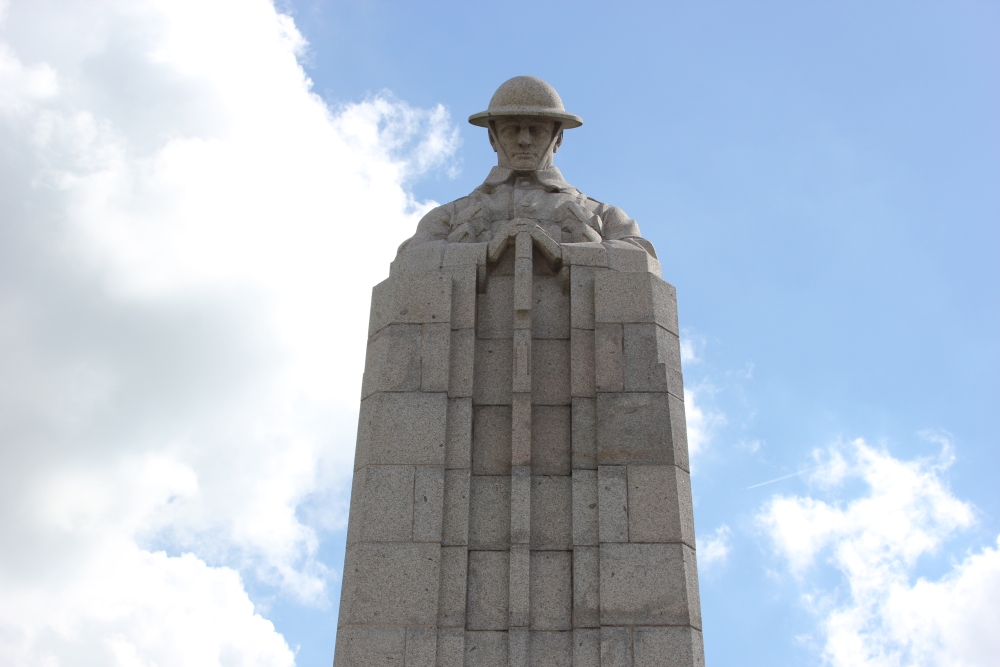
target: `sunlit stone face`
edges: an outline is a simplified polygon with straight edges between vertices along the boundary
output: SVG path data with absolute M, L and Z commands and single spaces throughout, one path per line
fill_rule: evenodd
M 494 123 L 495 139 L 492 132 L 490 140 L 498 154 L 498 165 L 518 171 L 526 171 L 548 168 L 552 163 L 552 156 L 558 147 L 561 138 L 553 142 L 553 136 L 557 122 L 543 118 L 523 116 L 516 116 L 499 119 Z

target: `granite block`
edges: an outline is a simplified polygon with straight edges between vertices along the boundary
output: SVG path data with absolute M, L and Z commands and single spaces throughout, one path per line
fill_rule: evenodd
M 475 329 L 477 302 L 477 267 L 472 265 L 465 266 L 453 266 L 444 268 L 443 272 L 452 276 L 453 285 L 452 293 L 451 329 Z
M 589 398 L 573 397 L 572 402 L 572 426 L 571 430 L 572 452 L 572 465 L 574 469 L 597 469 L 596 420 L 596 414 L 595 399 Z
M 445 248 L 442 265 L 446 267 L 457 266 L 473 266 L 486 264 L 486 257 L 488 243 L 466 243 L 448 243 Z
M 362 383 L 362 399 L 378 391 L 414 391 L 420 389 L 421 345 L 421 325 L 390 325 L 372 335 L 368 343 L 365 371 Z
M 595 269 L 578 266 L 570 266 L 571 327 L 575 329 L 593 329 L 595 324 L 594 303 L 594 283 Z
M 601 667 L 600 646 L 600 629 L 585 629 L 579 628 L 574 630 L 573 635 L 573 667 Z
M 530 630 L 526 627 L 511 627 L 508 632 L 508 651 L 509 667 L 531 667 L 529 662 L 530 658 Z
M 475 365 L 476 369 L 473 394 L 475 405 L 510 405 L 513 376 L 512 351 L 512 339 L 486 340 L 478 339 L 475 346 Z
M 351 517 L 348 533 L 348 543 L 379 541 L 383 542 L 412 540 L 414 468 L 410 466 L 367 466 L 355 473 L 352 484 Z
M 537 339 L 551 338 L 560 339 L 567 339 L 570 335 L 570 302 L 569 295 L 564 292 L 562 284 L 557 276 L 535 276 L 532 284 L 533 296 L 531 312 L 531 324 L 532 336 Z
M 532 455 L 532 415 L 531 394 L 527 392 L 513 392 L 512 396 L 511 415 L 511 464 L 518 466 L 530 466 Z
M 570 382 L 570 340 L 540 339 L 532 341 L 531 390 L 533 403 L 537 405 L 571 405 Z
M 469 545 L 471 549 L 492 550 L 508 549 L 510 545 L 510 478 L 495 476 L 472 476 L 471 481 L 471 493 L 469 531 Z
M 376 665 L 391 667 L 404 667 L 405 627 L 381 626 L 340 626 L 337 631 L 336 650 L 334 658 L 334 667 L 369 667 Z
M 653 257 L 644 249 L 622 240 L 613 240 L 604 242 L 608 255 L 608 265 L 611 269 L 622 272 L 628 272 L 649 273 L 657 277 L 661 277 L 661 267 L 659 261 Z
M 678 337 L 655 324 L 643 324 L 624 324 L 625 391 L 648 391 L 657 392 L 668 391 L 683 399 L 683 388 L 681 376 L 679 342 Z
M 508 626 L 509 552 L 505 551 L 469 551 L 468 594 L 466 621 L 468 630 L 506 630 Z
M 625 466 L 609 466 L 601 465 L 598 469 L 599 539 L 601 543 L 614 542 L 628 542 L 627 485 L 627 472 Z
M 394 277 L 431 272 L 435 272 L 440 268 L 446 244 L 443 240 L 409 247 L 397 256 L 390 266 L 390 275 Z
M 608 263 L 608 258 L 607 251 L 600 242 L 585 242 L 581 243 L 567 243 L 561 244 L 563 255 L 563 262 L 573 267 L 583 267 L 587 266 L 594 267 L 607 267 Z
M 450 344 L 452 333 L 449 323 L 440 323 L 436 324 L 424 324 L 422 333 L 421 350 L 421 373 L 420 390 L 426 392 L 447 392 L 449 388 Z
M 510 667 L 508 660 L 508 632 L 466 632 L 465 637 L 465 658 L 464 667 Z
M 465 627 L 456 628 L 442 628 L 438 629 L 437 650 L 437 667 L 464 667 L 465 639 Z
M 705 660 L 701 632 L 693 628 L 682 626 L 670 626 L 666 627 L 638 627 L 633 630 L 634 654 L 634 667 L 705 667 Z
M 513 276 L 491 276 L 487 285 L 487 292 L 478 295 L 476 334 L 479 339 L 503 339 L 512 337 L 514 308 L 513 299 Z
M 690 471 L 684 403 L 681 399 L 669 393 L 667 402 L 669 415 L 673 462 L 683 470 Z
M 531 585 L 530 590 L 531 626 L 532 630 L 567 631 L 572 629 L 572 593 L 573 589 L 572 570 L 572 551 L 531 551 Z
M 696 588 L 692 591 L 688 578 L 697 576 L 693 568 L 694 555 L 690 548 L 680 544 L 609 544 L 601 544 L 600 585 L 601 625 L 692 625 L 700 628 L 700 612 Z
M 572 478 L 568 476 L 533 476 L 531 480 L 531 526 L 530 537 L 532 549 L 570 549 L 572 545 Z
M 572 480 L 572 499 L 573 507 L 572 521 L 573 545 L 590 545 L 595 546 L 599 543 L 598 490 L 597 471 L 593 470 L 578 469 L 573 471 Z
M 595 383 L 597 392 L 619 392 L 624 390 L 624 369 L 623 328 L 621 324 L 613 323 L 596 323 L 595 328 L 594 348 L 595 364 Z
M 461 398 L 449 398 L 447 405 L 446 444 L 445 462 L 446 468 L 451 469 L 469 468 L 472 463 L 472 451 L 473 413 L 471 396 Z
M 477 475 L 509 475 L 511 467 L 511 407 L 507 405 L 489 405 L 474 407 L 473 432 L 473 473 Z
M 410 626 L 406 630 L 405 667 L 436 667 L 437 645 L 437 629 L 432 626 Z
M 457 627 L 464 628 L 465 624 L 466 600 L 466 589 L 468 577 L 468 549 L 463 546 L 441 548 L 441 576 L 439 593 L 438 614 L 437 622 L 439 627 Z
M 675 334 L 679 334 L 677 322 L 676 297 L 674 287 L 650 273 L 622 273 L 614 271 L 595 273 L 594 293 L 595 297 L 595 321 L 613 323 L 656 323 Z
M 571 471 L 571 406 L 548 406 L 536 405 L 532 407 L 531 432 L 531 463 L 533 475 L 569 475 Z
M 573 329 L 571 333 L 571 392 L 573 397 L 594 397 L 596 393 L 596 383 L 595 334 L 594 330 Z
M 407 275 L 391 277 L 375 286 L 373 290 L 369 328 L 369 336 L 390 324 L 414 324 L 450 322 L 452 299 L 452 277 L 447 274 L 436 272 L 423 275 Z
M 445 470 L 442 529 L 442 542 L 447 545 L 463 545 L 468 544 L 469 534 L 470 499 L 471 494 L 469 469 Z
M 573 552 L 573 627 L 597 628 L 600 626 L 600 552 L 598 547 L 576 546 Z
M 355 460 L 355 471 L 367 465 L 444 465 L 447 396 L 442 393 L 412 393 L 376 393 L 362 401 L 359 418 L 358 439 Z
M 675 449 L 680 449 L 674 446 L 670 404 L 671 396 L 665 393 L 599 393 L 596 400 L 598 460 L 600 464 L 675 464 Z
M 440 545 L 425 543 L 356 543 L 347 547 L 340 611 L 340 623 L 347 625 L 375 624 L 398 625 L 431 625 L 436 623 L 439 582 Z
M 527 544 L 532 534 L 532 507 L 533 483 L 530 466 L 513 466 L 511 470 L 510 485 L 510 506 L 511 510 L 510 525 L 510 539 L 512 544 Z
M 530 590 L 530 552 L 527 544 L 512 544 L 510 551 L 509 582 L 509 610 L 508 623 L 511 628 L 518 627 L 527 628 L 530 622 L 530 606 L 529 602 Z
M 415 472 L 413 498 L 413 541 L 418 542 L 442 542 L 443 502 L 445 468 L 441 466 L 417 466 Z
M 633 667 L 631 645 L 631 627 L 618 627 L 602 626 L 600 630 L 601 644 L 601 667 Z
M 631 542 L 647 542 L 654 543 L 683 542 L 694 548 L 694 528 L 689 473 L 674 466 L 655 465 L 651 466 L 628 466 L 629 537 Z
M 560 632 L 532 631 L 531 636 L 531 666 L 558 667 L 574 667 L 573 656 L 573 632 Z
M 475 339 L 473 329 L 452 330 L 449 352 L 448 381 L 447 391 L 450 397 L 472 397 L 474 388 Z

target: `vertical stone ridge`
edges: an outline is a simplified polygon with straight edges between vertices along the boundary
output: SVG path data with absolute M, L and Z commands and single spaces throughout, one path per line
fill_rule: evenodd
M 510 519 L 508 664 L 512 667 L 529 667 L 530 637 L 530 561 L 531 465 L 531 374 L 532 344 L 531 318 L 532 300 L 532 265 L 533 241 L 529 233 L 523 232 L 515 237 L 513 296 L 513 333 L 511 478 Z

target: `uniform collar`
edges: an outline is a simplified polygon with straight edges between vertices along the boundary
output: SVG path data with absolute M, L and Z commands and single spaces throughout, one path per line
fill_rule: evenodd
M 575 188 L 566 182 L 558 168 L 553 166 L 546 169 L 528 172 L 529 176 L 549 192 L 576 192 Z M 491 195 L 499 186 L 509 183 L 517 176 L 516 171 L 495 165 L 482 185 L 477 189 Z

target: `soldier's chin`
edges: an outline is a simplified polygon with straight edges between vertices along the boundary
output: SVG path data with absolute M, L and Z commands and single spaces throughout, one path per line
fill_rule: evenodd
M 512 168 L 515 170 L 524 171 L 537 170 L 540 160 L 535 156 L 516 156 L 511 159 Z

